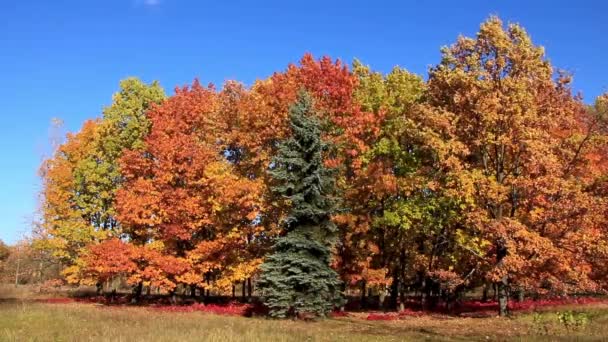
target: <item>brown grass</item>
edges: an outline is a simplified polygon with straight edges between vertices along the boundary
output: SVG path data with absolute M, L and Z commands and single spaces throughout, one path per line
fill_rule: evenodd
M 220 316 L 198 312 L 181 313 L 163 312 L 143 307 L 109 307 L 100 305 L 79 303 L 59 304 L 49 304 L 34 302 L 27 290 L 5 288 L 0 289 L 0 323 L 0 341 L 222 341 L 411 341 L 427 340 L 456 341 L 485 340 L 601 340 L 608 335 L 608 305 L 599 304 L 582 307 L 559 308 L 560 311 L 572 310 L 585 312 L 590 321 L 586 326 L 575 330 L 568 330 L 558 322 L 555 311 L 547 311 L 537 314 L 535 322 L 533 314 L 524 314 L 509 318 L 468 318 L 432 315 L 395 321 L 367 321 L 364 314 L 354 314 L 349 317 L 312 322 L 290 321 L 279 321 L 261 318 L 251 318 Z

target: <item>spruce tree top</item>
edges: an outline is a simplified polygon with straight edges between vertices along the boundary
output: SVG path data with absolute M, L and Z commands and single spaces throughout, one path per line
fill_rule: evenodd
M 327 149 L 327 145 L 321 139 L 321 124 L 318 118 L 309 113 L 314 113 L 312 97 L 304 91 L 300 91 L 296 101 L 291 107 L 289 113 L 290 124 L 293 136 L 279 144 L 277 154 L 273 160 L 271 174 L 278 183 L 272 190 L 290 200 L 292 206 L 289 214 L 284 223 L 287 233 L 297 226 L 307 225 L 318 226 L 324 231 L 318 232 L 328 235 L 334 233 L 336 228 L 330 220 L 330 216 L 335 210 L 335 200 L 330 196 L 334 187 L 334 180 L 331 172 L 323 163 L 323 154 Z

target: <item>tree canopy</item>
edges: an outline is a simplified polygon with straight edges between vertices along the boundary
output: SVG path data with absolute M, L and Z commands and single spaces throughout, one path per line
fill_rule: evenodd
M 364 306 L 367 293 L 390 296 L 385 306 L 396 309 L 413 295 L 424 307 L 457 301 L 466 291 L 495 286 L 501 314 L 506 314 L 509 295 L 547 296 L 608 290 L 607 174 L 608 170 L 608 93 L 588 105 L 571 90 L 572 75 L 555 68 L 523 28 L 490 16 L 475 37 L 459 37 L 453 45 L 442 48 L 439 63 L 430 68 L 426 79 L 397 66 L 385 75 L 355 59 L 351 67 L 338 60 L 306 54 L 299 62 L 249 86 L 229 80 L 220 89 L 195 82 L 190 86 L 178 87 L 168 98 L 157 82 L 146 84 L 134 78 L 125 79 L 101 117 L 87 121 L 78 132 L 71 133 L 42 166 L 41 230 L 34 244 L 64 264 L 64 275 L 70 283 L 102 284 L 113 279 L 124 279 L 140 295 L 144 287 L 170 294 L 189 289 L 227 294 L 238 284 L 263 296 L 273 316 L 324 315 L 341 304 L 342 292 L 359 293 Z

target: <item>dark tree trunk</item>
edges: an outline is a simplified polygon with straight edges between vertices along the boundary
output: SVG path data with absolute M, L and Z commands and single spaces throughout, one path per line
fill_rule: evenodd
M 421 283 L 421 289 L 420 294 L 421 292 L 420 302 L 421 308 L 423 311 L 427 309 L 428 303 L 427 281 L 424 277 Z
M 518 297 L 518 302 L 523 302 L 525 298 L 525 292 L 524 290 L 520 288 L 517 293 Z
M 367 300 L 366 295 L 366 282 L 364 279 L 361 284 L 361 292 L 360 307 L 361 309 L 365 309 L 367 305 L 366 300 Z
M 253 290 L 252 281 L 250 277 L 247 280 L 247 284 L 248 298 L 249 302 L 251 299 Z
M 401 286 L 399 286 L 399 312 L 403 312 L 405 309 L 405 300 L 406 290 L 405 286 L 402 286 L 405 284 L 401 284 Z
M 397 305 L 399 292 L 399 285 L 400 281 L 398 276 L 393 276 L 393 281 L 391 285 L 390 292 L 389 309 L 393 310 L 397 309 Z
M 143 289 L 143 282 L 139 282 L 135 287 L 133 291 L 133 297 L 131 301 L 133 303 L 139 303 L 140 301 Z

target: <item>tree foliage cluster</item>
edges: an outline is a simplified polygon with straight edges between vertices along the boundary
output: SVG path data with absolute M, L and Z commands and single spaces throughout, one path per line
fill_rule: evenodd
M 167 97 L 157 83 L 147 84 L 132 78 L 125 80 L 100 119 L 87 121 L 80 131 L 71 135 L 42 166 L 43 189 L 42 230 L 35 243 L 65 264 L 64 276 L 72 283 L 101 284 L 116 277 L 124 277 L 140 294 L 143 287 L 153 287 L 171 293 L 182 287 L 227 293 L 236 286 L 256 278 L 278 316 L 287 315 L 289 308 L 322 315 L 344 289 L 388 291 L 393 308 L 414 292 L 428 306 L 439 298 L 452 302 L 463 292 L 481 286 L 496 286 L 503 314 L 509 293 L 548 295 L 608 290 L 607 161 L 607 130 L 608 94 L 589 106 L 571 92 L 571 76 L 555 68 L 522 27 L 492 17 L 482 24 L 475 38 L 459 37 L 453 45 L 441 49 L 441 62 L 429 69 L 428 80 L 397 67 L 384 75 L 355 60 L 351 67 L 326 57 L 316 60 L 310 55 L 250 87 L 231 80 L 220 89 L 195 82 Z

